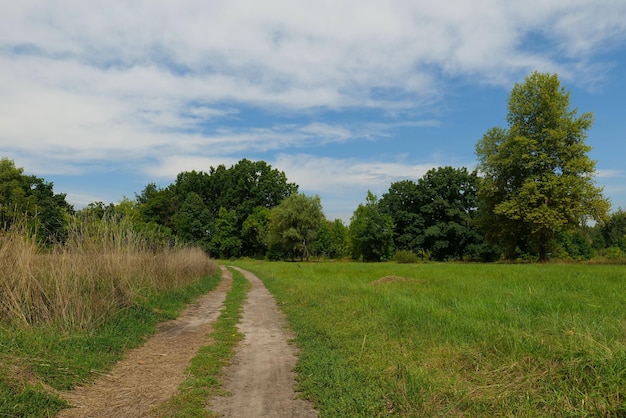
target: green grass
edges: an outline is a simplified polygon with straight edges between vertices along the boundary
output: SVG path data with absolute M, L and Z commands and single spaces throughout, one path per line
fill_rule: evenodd
M 199 296 L 215 288 L 221 279 L 218 273 L 198 280 L 192 285 L 177 290 L 147 295 L 126 308 L 119 311 L 109 320 L 99 327 L 89 332 L 70 332 L 56 327 L 24 327 L 0 325 L 0 417 L 33 417 L 52 416 L 68 405 L 56 395 L 53 391 L 69 389 L 94 377 L 99 373 L 104 373 L 128 350 L 142 344 L 150 334 L 154 333 L 158 322 L 175 318 L 185 306 Z
M 206 409 L 207 402 L 211 397 L 221 393 L 221 384 L 219 380 L 219 375 L 223 367 L 228 364 L 234 355 L 235 348 L 244 336 L 238 331 L 237 324 L 241 318 L 242 306 L 251 284 L 236 270 L 233 274 L 233 285 L 225 300 L 221 314 L 213 326 L 213 330 L 208 336 L 212 343 L 200 349 L 198 353 L 193 359 L 187 370 L 187 378 L 181 385 L 178 392 L 167 402 L 155 410 L 155 415 L 172 418 L 177 417 L 186 418 L 219 416 Z
M 241 261 L 236 264 L 257 274 L 276 297 L 297 335 L 296 342 L 303 350 L 298 365 L 300 391 L 316 403 L 322 417 L 349 416 L 464 416 L 481 417 L 504 416 L 615 416 L 626 416 L 626 272 L 622 266 L 574 265 L 426 264 L 421 265 L 336 263 L 270 263 Z M 408 280 L 392 279 L 376 281 L 384 276 L 399 276 Z

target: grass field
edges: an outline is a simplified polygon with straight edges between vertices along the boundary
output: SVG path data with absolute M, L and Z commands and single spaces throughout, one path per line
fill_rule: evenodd
M 275 263 L 241 261 L 234 264 L 255 272 L 276 297 L 297 335 L 296 342 L 303 349 L 298 369 L 303 396 L 314 400 L 322 416 L 461 416 L 482 417 L 505 416 L 615 416 L 626 416 L 626 270 L 624 266 L 570 265 L 435 264 Z

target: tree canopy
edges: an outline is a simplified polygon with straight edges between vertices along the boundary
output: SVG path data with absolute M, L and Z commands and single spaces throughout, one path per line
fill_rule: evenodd
M 274 169 L 264 161 L 253 161 L 243 159 L 228 169 L 223 165 L 212 167 L 207 172 L 194 170 L 179 173 L 174 183 L 165 188 L 160 188 L 152 183 L 147 185 L 141 194 L 135 196 L 144 222 L 153 222 L 171 229 L 176 237 L 201 246 L 216 256 L 232 257 L 240 255 L 258 257 L 265 249 L 264 243 L 260 242 L 264 237 L 268 219 L 267 211 L 279 204 L 287 197 L 298 191 L 298 185 L 288 182 L 285 173 Z
M 319 196 L 307 196 L 303 194 L 293 194 L 283 201 L 270 212 L 268 231 L 268 240 L 270 252 L 277 255 L 282 254 L 289 256 L 293 259 L 297 257 L 308 260 L 317 239 L 317 234 L 321 224 L 325 221 Z
M 559 233 L 577 227 L 587 218 L 602 220 L 610 206 L 594 182 L 595 162 L 587 155 L 591 148 L 584 143 L 593 120 L 592 113 L 584 113 L 579 116 L 576 109 L 570 110 L 570 95 L 561 85 L 557 75 L 534 72 L 527 77 L 524 82 L 514 85 L 508 101 L 507 129 L 497 127 L 490 129 L 476 145 L 479 171 L 482 177 L 479 192 L 481 213 L 480 223 L 488 239 L 499 243 L 504 249 L 507 258 L 514 258 L 519 252 L 536 254 L 542 259 L 546 257 Z
M 359 204 L 352 217 L 349 228 L 349 232 L 352 256 L 355 259 L 361 259 L 369 262 L 387 260 L 391 259 L 394 250 L 393 235 L 393 221 L 391 217 L 380 210 L 378 198 L 369 190 L 365 204 Z
M 453 258 L 462 260 L 471 248 L 482 242 L 482 237 L 474 222 L 477 205 L 476 201 L 478 182 L 476 172 L 471 173 L 465 168 L 455 168 L 448 166 L 431 169 L 416 182 L 409 180 L 403 180 L 392 184 L 388 192 L 384 194 L 380 201 L 381 210 L 393 218 L 394 228 L 394 242 L 397 249 L 431 254 L 435 259 L 442 260 Z
M 16 167 L 13 161 L 3 157 L 0 161 L 0 228 L 10 228 L 15 221 L 25 221 L 40 242 L 49 243 L 63 241 L 65 236 L 65 218 L 75 210 L 65 201 L 66 194 L 58 194 L 54 192 L 52 183 L 36 176 L 24 174 L 23 168 Z

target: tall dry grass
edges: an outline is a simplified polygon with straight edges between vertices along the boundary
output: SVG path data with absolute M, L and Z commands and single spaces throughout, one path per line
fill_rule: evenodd
M 97 325 L 117 311 L 131 304 L 144 294 L 175 289 L 190 284 L 200 277 L 217 272 L 217 265 L 200 249 L 159 243 L 134 231 L 130 223 L 117 220 L 100 220 L 86 222 L 75 218 L 71 223 L 67 240 L 64 244 L 48 248 L 41 248 L 22 226 L 13 227 L 10 231 L 0 232 L 0 321 L 26 326 L 47 325 L 58 325 L 65 329 L 88 329 Z

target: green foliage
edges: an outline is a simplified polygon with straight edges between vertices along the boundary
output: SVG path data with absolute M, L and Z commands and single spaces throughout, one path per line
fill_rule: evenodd
M 396 262 L 401 264 L 416 263 L 420 261 L 420 258 L 413 252 L 409 250 L 397 250 L 394 255 L 393 260 Z
M 626 294 L 623 290 L 626 283 L 622 266 L 568 265 L 452 264 L 407 264 L 315 263 L 300 265 L 295 273 L 293 263 L 238 263 L 256 273 L 275 296 L 296 334 L 295 342 L 302 349 L 297 368 L 302 395 L 314 400 L 321 416 L 373 417 L 378 416 L 460 416 L 479 417 L 512 416 L 534 417 L 545 416 L 623 416 L 626 412 L 623 394 L 626 389 L 626 346 L 624 334 Z
M 47 182 L 40 178 L 30 175 L 25 175 L 22 168 L 17 168 L 12 160 L 2 157 L 0 161 L 0 229 L 6 230 L 10 228 L 13 223 L 25 219 L 28 223 L 31 233 L 36 235 L 38 242 L 48 244 L 63 242 L 66 236 L 65 223 L 68 216 L 74 213 L 72 206 L 65 201 L 65 194 L 55 194 L 53 190 L 53 183 Z
M 208 172 L 189 171 L 179 173 L 174 183 L 164 189 L 160 189 L 154 184 L 149 184 L 136 198 L 143 221 L 147 223 L 153 222 L 171 229 L 177 237 L 210 249 L 217 254 L 222 253 L 229 256 L 238 255 L 257 257 L 265 254 L 265 230 L 267 223 L 267 210 L 276 206 L 287 197 L 297 192 L 298 186 L 293 183 L 288 183 L 284 173 L 274 169 L 264 161 L 253 162 L 243 159 L 228 169 L 223 165 L 211 167 Z M 221 207 L 227 211 L 227 219 L 219 218 Z M 218 239 L 228 241 L 222 244 L 224 248 L 216 248 Z M 228 236 L 224 231 L 230 231 Z
M 611 214 L 606 222 L 603 223 L 600 227 L 600 232 L 604 241 L 604 245 L 607 247 L 617 247 L 626 252 L 626 212 L 620 209 L 619 208 L 616 212 Z
M 303 194 L 294 194 L 287 198 L 271 211 L 270 215 L 267 240 L 270 252 L 274 254 L 284 254 L 292 259 L 299 257 L 308 261 L 315 244 L 320 226 L 325 220 L 319 196 L 307 196 Z
M 625 257 L 624 250 L 623 252 L 620 248 L 616 246 L 612 246 L 605 249 L 600 252 L 600 255 L 608 260 L 613 261 L 624 261 Z
M 163 189 L 158 187 L 155 183 L 149 183 L 144 189 L 140 195 L 136 195 L 136 200 L 142 220 L 146 223 L 153 223 L 172 230 L 173 225 L 172 218 L 176 210 L 177 199 L 170 188 Z
M 314 254 L 320 257 L 331 259 L 339 259 L 344 257 L 349 254 L 348 245 L 348 229 L 343 223 L 341 219 L 336 219 L 333 221 L 325 220 L 320 225 L 320 227 L 317 233 L 317 239 L 314 248 Z
M 381 211 L 392 218 L 394 225 L 394 242 L 396 249 L 403 250 L 418 251 L 424 247 L 424 240 L 425 220 L 421 212 L 421 207 L 425 200 L 422 189 L 414 182 L 410 180 L 403 180 L 391 184 L 388 192 L 383 195 L 379 203 Z
M 469 247 L 482 241 L 482 237 L 474 224 L 474 215 L 476 210 L 477 190 L 477 178 L 476 173 L 469 173 L 466 168 L 444 167 L 430 170 L 418 181 L 418 185 L 422 191 L 423 197 L 420 212 L 424 220 L 424 249 L 431 251 L 434 258 L 440 260 L 451 258 L 463 260 L 467 253 Z
M 208 245 L 212 217 L 209 211 L 206 207 L 200 195 L 194 192 L 189 192 L 180 207 L 172 217 L 172 223 L 175 234 L 185 242 L 194 243 L 199 246 L 206 249 Z
M 76 212 L 76 218 L 68 223 L 71 225 L 75 222 L 86 227 L 87 225 L 105 227 L 107 224 L 119 222 L 127 226 L 145 240 L 145 244 L 155 250 L 172 245 L 176 240 L 170 229 L 153 221 L 146 222 L 141 212 L 139 203 L 126 198 L 124 198 L 116 205 L 112 203 L 106 205 L 102 202 L 94 202 L 89 204 L 84 208 Z
M 566 258 L 574 260 L 590 260 L 595 254 L 590 238 L 584 234 L 583 229 L 562 233 L 558 240 L 557 248 L 552 255 L 552 258 Z M 562 250 L 563 254 L 558 254 L 559 250 Z
M 391 259 L 394 250 L 393 237 L 393 221 L 391 217 L 385 214 L 380 210 L 378 201 L 375 195 L 368 191 L 365 205 L 360 204 L 352 216 L 349 229 L 352 259 L 360 259 L 367 262 L 376 262 Z
M 388 192 L 381 197 L 380 206 L 382 211 L 392 217 L 394 224 L 394 242 L 397 249 L 416 251 L 424 250 L 429 251 L 436 260 L 463 259 L 469 255 L 470 248 L 481 242 L 482 238 L 474 221 L 477 203 L 477 173 L 469 173 L 466 168 L 441 167 L 429 170 L 416 184 L 408 179 L 392 184 Z
M 264 161 L 253 162 L 246 159 L 242 159 L 227 171 L 229 175 L 224 189 L 225 207 L 236 211 L 241 223 L 253 212 L 256 207 L 264 207 L 270 209 L 277 206 L 285 199 L 293 194 L 297 193 L 298 187 L 295 183 L 288 183 L 285 173 L 274 169 Z
M 212 253 L 222 259 L 226 259 L 238 256 L 241 250 L 241 241 L 239 238 L 236 222 L 236 214 L 234 210 L 228 210 L 222 207 L 219 211 L 217 219 L 215 221 L 213 232 L 211 236 L 210 249 Z
M 586 132 L 591 126 L 593 117 L 589 112 L 577 117 L 577 110 L 570 110 L 569 94 L 561 86 L 557 75 L 545 74 L 534 72 L 526 78 L 524 83 L 515 85 L 509 98 L 507 121 L 509 126 L 508 130 L 496 127 L 489 130 L 477 144 L 476 148 L 482 179 L 479 191 L 481 202 L 481 212 L 480 221 L 488 239 L 501 244 L 508 259 L 515 258 L 518 252 L 536 254 L 544 260 L 555 240 L 561 232 L 574 229 L 587 217 L 600 221 L 604 218 L 608 209 L 608 203 L 594 182 L 595 164 L 587 155 L 591 148 L 585 144 Z
M 269 221 L 270 211 L 268 208 L 261 206 L 257 206 L 253 211 L 246 219 L 243 224 L 241 233 L 242 239 L 242 253 L 255 258 L 263 258 L 267 252 L 267 232 Z

